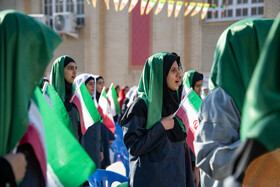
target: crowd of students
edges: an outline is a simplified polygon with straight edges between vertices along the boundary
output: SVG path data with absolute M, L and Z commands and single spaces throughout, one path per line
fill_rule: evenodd
M 279 78 L 279 45 L 280 17 L 274 20 L 264 19 L 247 19 L 239 21 L 225 30 L 218 40 L 209 82 L 210 92 L 206 89 L 202 96 L 203 74 L 196 71 L 185 71 L 179 55 L 173 52 L 156 53 L 147 59 L 138 85 L 131 88 L 127 86 L 115 86 L 118 104 L 121 110 L 114 117 L 114 122 L 121 125 L 123 132 L 123 141 L 129 153 L 129 171 L 128 186 L 179 186 L 206 186 L 240 186 L 244 184 L 251 186 L 267 183 L 277 187 L 280 183 L 268 166 L 274 166 L 274 171 L 279 171 L 279 150 L 280 142 L 277 137 L 279 130 L 279 89 L 276 83 Z M 61 41 L 60 37 L 48 27 L 17 11 L 8 10 L 0 12 L 0 39 L 2 44 L 0 50 L 1 69 L 0 84 L 0 128 L 0 185 L 20 186 L 49 186 L 39 158 L 35 159 L 38 155 L 32 146 L 27 146 L 21 141 L 28 129 L 30 118 L 28 114 L 35 89 L 40 88 L 42 95 L 63 124 L 94 162 L 96 167 L 104 169 L 111 164 L 109 152 L 110 146 L 115 139 L 114 132 L 106 123 L 107 117 L 99 108 L 104 86 L 103 76 L 84 73 L 77 76 L 78 62 L 66 54 L 53 61 L 49 81 L 43 79 L 46 68 L 53 57 L 53 52 Z M 198 125 L 194 132 L 194 139 L 191 145 L 186 142 L 191 124 L 191 120 L 182 118 L 177 112 L 184 103 L 188 95 L 192 90 L 199 100 Z M 96 106 L 95 114 L 100 116 L 87 127 L 82 126 L 84 115 L 73 100 L 78 89 L 83 83 L 86 87 L 92 106 Z M 52 95 L 45 91 L 47 87 L 53 89 L 63 105 L 55 104 Z M 271 175 L 260 175 L 261 170 L 265 171 Z

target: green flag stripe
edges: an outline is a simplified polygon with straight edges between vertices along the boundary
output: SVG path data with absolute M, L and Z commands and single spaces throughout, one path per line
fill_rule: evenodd
M 198 95 L 192 90 L 189 96 L 188 95 L 189 101 L 191 105 L 198 114 L 200 106 L 202 102 L 202 101 Z
M 112 83 L 110 88 L 111 90 L 111 91 L 114 104 L 116 112 L 116 114 L 120 114 L 120 106 L 118 100 L 117 93 Z
M 48 95 L 51 101 L 53 107 L 53 111 L 57 114 L 58 117 L 69 131 L 75 136 L 75 133 L 74 128 L 69 116 L 63 103 L 56 91 L 54 89 L 52 85 L 48 84 L 47 85 L 46 92 Z
M 84 83 L 82 83 L 80 87 L 80 90 L 82 95 L 82 99 L 83 99 L 87 109 L 91 116 L 95 124 L 96 122 L 101 120 L 101 117 L 91 97 Z
M 46 141 L 47 151 L 47 158 L 48 162 L 51 166 L 54 172 L 64 186 L 79 186 L 89 178 L 96 169 L 96 167 L 94 163 L 77 141 L 74 137 L 65 127 L 54 112 L 51 109 L 44 98 L 39 88 L 37 87 L 34 93 L 33 98 L 38 106 L 44 125 Z

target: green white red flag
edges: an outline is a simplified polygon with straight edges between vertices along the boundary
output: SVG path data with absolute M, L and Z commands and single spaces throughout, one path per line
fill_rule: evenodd
M 107 95 L 107 96 L 111 109 L 112 116 L 117 116 L 115 115 L 120 114 L 120 105 L 118 101 L 118 98 L 117 93 L 114 87 L 113 83 L 112 83 L 109 88 Z
M 79 186 L 85 182 L 94 172 L 96 169 L 96 165 L 81 146 L 79 143 L 71 133 L 57 116 L 57 115 L 47 102 L 39 88 L 37 87 L 34 92 L 32 99 L 36 105 L 37 109 L 32 111 L 38 111 L 34 115 L 43 122 L 45 133 L 46 148 L 47 158 L 47 181 L 48 186 Z
M 80 85 L 77 85 L 76 83 L 76 89 L 72 97 L 70 102 L 72 102 L 77 106 L 79 113 L 80 118 L 80 122 L 82 134 L 86 134 L 85 133 L 90 126 L 97 122 L 101 120 L 101 117 L 86 87 L 84 82 L 81 82 Z
M 99 112 L 102 117 L 104 125 L 114 134 L 115 130 L 115 126 L 113 118 L 111 111 L 111 109 L 107 98 L 106 93 L 105 87 L 103 87 L 99 100 L 99 104 L 98 109 Z

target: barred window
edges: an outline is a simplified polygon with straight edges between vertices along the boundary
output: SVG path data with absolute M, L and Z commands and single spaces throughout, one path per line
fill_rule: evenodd
M 59 12 L 72 12 L 76 14 L 77 20 L 77 26 L 83 26 L 84 24 L 84 0 L 42 0 L 43 2 L 43 14 L 47 15 L 50 17 L 51 21 L 51 26 L 52 24 L 52 22 L 53 14 Z
M 207 0 L 206 2 L 210 4 L 206 17 L 204 21 L 207 22 L 227 21 L 236 20 L 252 17 L 261 18 L 264 16 L 264 0 Z

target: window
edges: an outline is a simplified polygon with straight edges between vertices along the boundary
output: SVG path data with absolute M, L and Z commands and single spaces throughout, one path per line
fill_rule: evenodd
M 51 20 L 51 26 L 52 24 L 52 19 L 53 13 L 62 12 L 72 12 L 76 14 L 77 20 L 77 26 L 83 26 L 84 24 L 84 0 L 43 0 L 43 8 L 44 14 L 50 16 Z
M 259 18 L 263 17 L 264 7 L 264 0 L 207 0 L 206 2 L 210 4 L 205 21 L 206 22 L 213 22 L 220 21 L 235 20 L 247 18 L 252 17 L 259 17 Z

